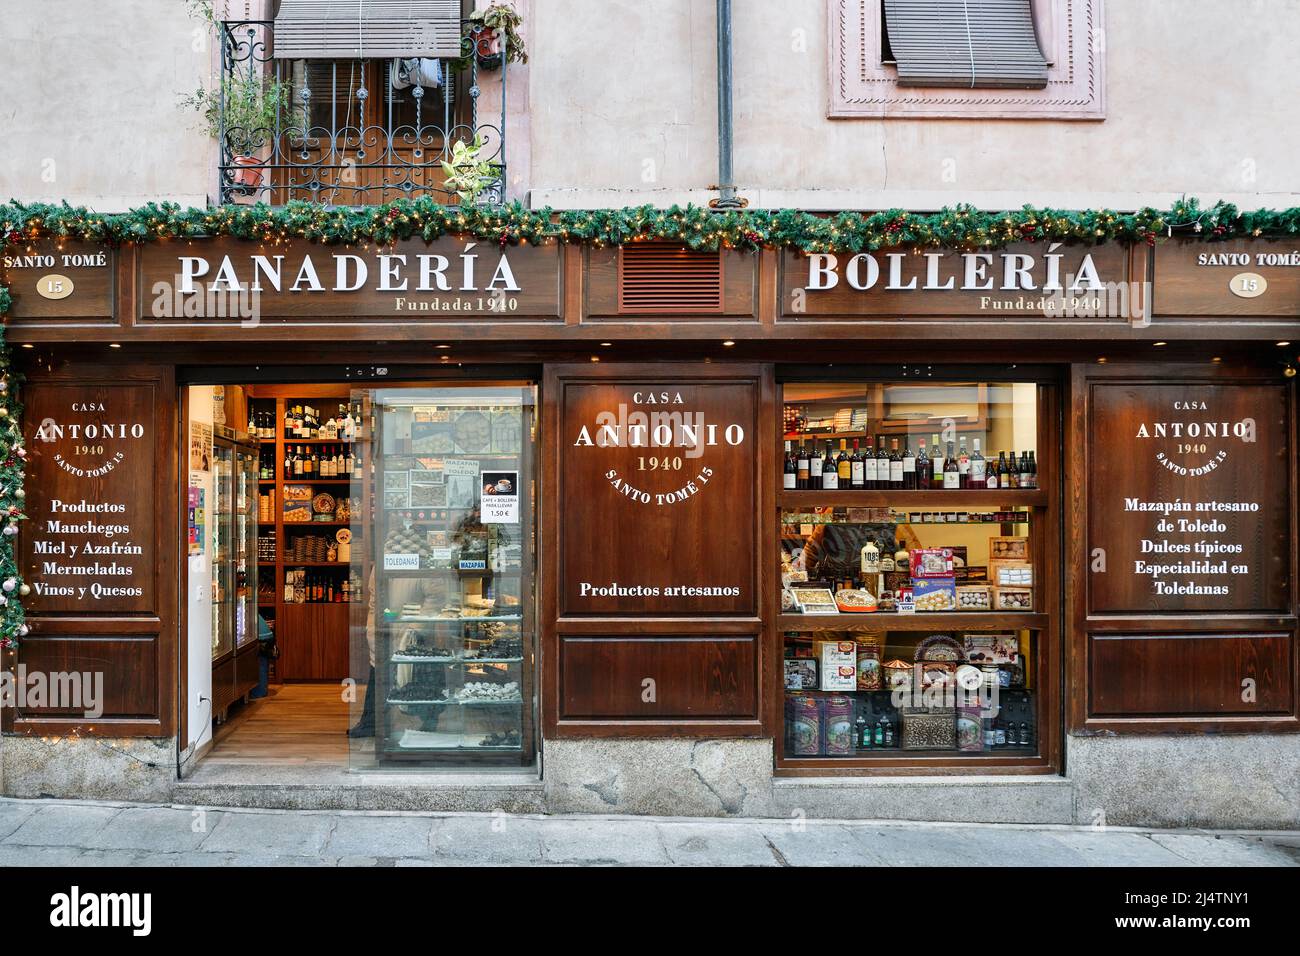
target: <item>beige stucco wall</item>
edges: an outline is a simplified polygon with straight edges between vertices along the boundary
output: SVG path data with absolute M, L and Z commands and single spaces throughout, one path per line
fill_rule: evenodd
M 1300 49 L 1300 4 L 1292 0 L 1106 0 L 1107 116 L 1103 122 L 827 119 L 827 0 L 734 0 L 735 171 L 742 193 L 758 206 L 820 208 L 934 207 L 960 201 L 993 208 L 1032 202 L 1064 206 L 1167 204 L 1181 192 L 1253 206 L 1300 204 L 1300 125 L 1293 122 L 1296 97 L 1295 49 Z M 716 181 L 715 4 L 688 0 L 534 0 L 532 96 L 533 111 L 533 203 L 575 206 L 707 200 Z M 945 182 L 946 162 L 956 176 Z
M 157 199 L 204 205 L 212 177 L 213 143 L 199 127 L 197 115 L 179 105 L 179 97 L 194 90 L 208 74 L 211 52 L 199 23 L 191 17 L 183 0 L 60 0 L 56 2 L 7 4 L 0 39 L 0 127 L 6 142 L 0 152 L 0 197 L 48 201 L 67 200 L 109 213 Z
M 1107 117 L 1103 122 L 827 119 L 827 0 L 734 0 L 736 179 L 753 206 L 820 208 L 934 207 L 960 201 L 998 208 L 1032 202 L 1066 207 L 1166 205 L 1181 192 L 1248 206 L 1300 205 L 1300 125 L 1292 121 L 1297 82 L 1293 51 L 1300 48 L 1300 0 L 1106 0 Z M 512 68 L 508 149 L 511 194 L 562 207 L 708 201 L 717 176 L 714 4 L 705 0 L 523 0 L 530 67 Z M 0 67 L 0 120 L 7 142 L 0 154 L 0 196 L 88 203 L 107 212 L 157 199 L 201 205 L 214 190 L 214 146 L 179 100 L 211 72 L 212 55 L 184 0 L 115 0 L 110 9 L 100 0 L 26 4 L 5 19 Z M 486 76 L 480 108 L 499 110 L 499 92 Z M 262 0 L 235 0 L 238 15 Z

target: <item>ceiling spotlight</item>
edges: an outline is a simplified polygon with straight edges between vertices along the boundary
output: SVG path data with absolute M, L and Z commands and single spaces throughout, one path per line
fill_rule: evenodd
M 735 345 L 734 340 L 724 340 L 721 344 L 725 347 L 731 347 Z

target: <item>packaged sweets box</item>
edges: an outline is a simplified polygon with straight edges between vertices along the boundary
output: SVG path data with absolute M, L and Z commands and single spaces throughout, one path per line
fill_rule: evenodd
M 857 645 L 851 641 L 816 641 L 819 666 L 820 689 L 824 691 L 852 691 L 857 689 Z

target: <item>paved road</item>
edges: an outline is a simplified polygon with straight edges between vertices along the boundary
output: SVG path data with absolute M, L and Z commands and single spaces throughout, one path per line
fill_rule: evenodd
M 845 821 L 717 820 L 662 818 L 300 811 L 202 810 L 180 807 L 52 801 L 0 800 L 0 865 L 124 865 L 209 866 L 232 865 L 376 866 L 499 865 L 726 865 L 797 866 L 827 864 L 879 866 L 939 865 L 1180 866 L 1300 866 L 1300 833 L 1224 834 L 1201 831 L 1092 830 L 1087 828 Z

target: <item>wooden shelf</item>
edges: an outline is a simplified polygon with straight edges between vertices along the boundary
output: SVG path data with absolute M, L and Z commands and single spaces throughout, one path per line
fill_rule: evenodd
M 321 478 L 302 476 L 303 477 L 286 478 L 282 479 L 280 483 L 290 485 L 297 485 L 306 484 L 315 485 L 319 484 L 324 485 L 342 485 L 351 484 L 354 479 L 348 478 Z
M 287 568 L 298 568 L 302 567 L 323 568 L 352 568 L 352 562 L 327 561 L 323 562 L 310 562 L 306 561 L 300 562 L 287 559 L 282 559 L 280 563 Z
M 1046 507 L 1049 502 L 1049 494 L 1046 488 L 1020 490 L 940 490 L 872 490 L 868 491 L 782 490 L 777 493 L 778 507 L 794 510 L 836 506 L 842 507 L 921 508 L 948 511 L 976 508 L 991 508 L 997 510 L 1008 510 L 1017 507 Z
M 846 631 L 869 632 L 902 631 L 942 631 L 1001 629 L 1046 629 L 1050 617 L 1044 613 L 972 612 L 940 612 L 905 614 L 887 612 L 881 613 L 808 615 L 804 614 L 783 614 L 778 617 L 778 629 L 782 631 Z
M 342 438 L 325 439 L 319 438 L 313 438 L 311 439 L 286 437 L 280 440 L 286 445 L 309 444 L 326 444 L 330 445 L 339 444 L 347 445 L 361 443 L 364 439 L 354 438 L 350 440 Z M 261 441 L 266 444 L 275 444 L 277 439 L 262 439 Z

